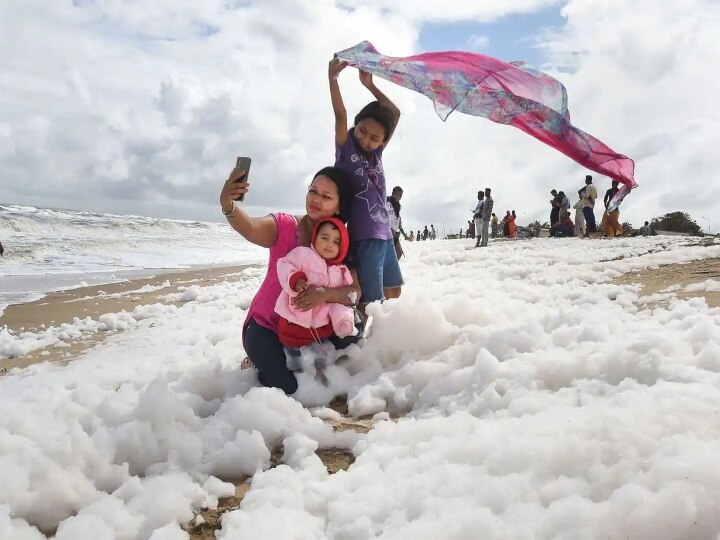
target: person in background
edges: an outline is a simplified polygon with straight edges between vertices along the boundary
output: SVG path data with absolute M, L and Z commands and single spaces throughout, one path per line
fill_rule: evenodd
M 571 237 L 575 235 L 575 226 L 572 220 L 568 211 L 566 211 L 561 213 L 561 217 L 560 221 L 553 225 L 550 229 L 550 237 Z
M 510 211 L 506 211 L 506 214 L 503 219 L 501 225 L 502 223 L 503 236 L 507 238 L 511 237 L 510 236 L 509 228 L 509 224 L 511 217 Z
M 423 240 L 426 241 L 429 239 L 430 233 L 428 229 L 427 225 L 425 225 L 422 235 Z
M 602 227 L 606 237 L 611 237 L 622 236 L 623 232 L 623 228 L 619 221 L 620 217 L 619 207 L 611 212 L 608 212 L 608 208 L 613 198 L 619 190 L 619 181 L 612 181 L 611 188 L 606 191 L 604 198 L 604 203 L 605 209 L 602 220 Z
M 550 201 L 551 206 L 550 221 L 551 226 L 555 224 L 555 223 L 559 221 L 560 203 L 558 199 L 558 194 L 557 190 L 553 189 L 550 192 L 552 197 Z
M 484 191 L 478 191 L 477 196 L 477 203 L 475 208 L 473 211 L 473 217 L 475 228 L 476 239 L 476 243 L 475 247 L 479 247 L 481 239 L 482 221 L 482 215 L 484 200 Z
M 491 222 L 491 234 L 493 238 L 497 237 L 498 233 L 498 219 L 495 213 L 492 213 Z
M 411 232 L 407 239 L 408 239 L 409 242 L 413 242 L 415 239 L 415 235 L 414 231 L 411 231 Z
M 585 235 L 586 231 L 585 221 L 583 213 L 582 201 L 578 200 L 573 207 L 575 210 L 575 223 L 574 232 L 576 237 L 581 237 Z
M 570 203 L 568 198 L 563 191 L 560 191 L 557 197 L 560 204 L 560 211 L 559 215 L 561 219 L 563 212 L 570 212 Z
M 2 244 L 0 241 L 0 256 L 4 256 L 4 249 Z
M 648 236 L 652 235 L 652 230 L 650 226 L 648 221 L 645 221 L 643 226 L 638 230 L 638 234 L 642 236 Z
M 491 188 L 486 188 L 484 193 L 485 197 L 482 212 L 482 224 L 481 247 L 487 247 L 488 243 L 488 238 L 489 228 L 494 202 L 491 196 Z
M 422 239 L 421 231 L 419 230 L 418 229 L 416 237 L 416 241 L 421 241 Z
M 582 202 L 583 208 L 583 213 L 586 224 L 586 232 L 584 237 L 589 237 L 589 233 L 593 233 L 597 230 L 594 212 L 594 207 L 597 196 L 597 191 L 592 182 L 592 175 L 586 175 L 585 182 L 585 186 L 578 191 L 578 194 Z
M 512 239 L 517 238 L 516 219 L 516 215 L 515 210 L 512 210 L 512 212 L 509 219 L 508 226 L 509 237 Z
M 400 243 L 400 234 L 407 240 L 408 238 L 402 227 L 402 220 L 400 214 L 401 209 L 400 200 L 403 194 L 403 190 L 399 185 L 393 188 L 391 196 L 387 197 L 386 207 L 393 237 L 394 244 L 398 260 L 402 257 L 403 253 L 402 247 Z
M 431 240 L 435 240 L 436 238 L 436 232 L 433 224 L 431 224 L 430 238 Z

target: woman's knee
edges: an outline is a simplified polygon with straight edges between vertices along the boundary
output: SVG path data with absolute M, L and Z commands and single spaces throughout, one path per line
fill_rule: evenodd
M 287 394 L 293 394 L 297 389 L 297 381 L 292 371 L 287 368 L 284 350 L 276 333 L 269 329 L 263 327 L 252 321 L 245 330 L 245 347 L 248 357 L 259 373 L 259 380 L 263 386 L 280 388 Z

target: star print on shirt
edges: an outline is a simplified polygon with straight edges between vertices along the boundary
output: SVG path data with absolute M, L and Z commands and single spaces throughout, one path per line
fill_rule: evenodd
M 377 205 L 378 204 L 373 204 L 372 206 L 367 196 L 363 196 L 363 194 L 369 193 L 370 189 L 370 180 L 368 179 L 364 190 L 358 192 L 355 196 L 357 198 L 364 200 L 367 204 L 368 208 L 368 212 L 371 212 Z

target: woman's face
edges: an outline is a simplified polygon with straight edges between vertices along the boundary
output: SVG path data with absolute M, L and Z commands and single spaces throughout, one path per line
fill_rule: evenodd
M 331 217 L 337 214 L 339 210 L 339 197 L 336 184 L 326 176 L 321 175 L 316 177 L 312 182 L 308 190 L 306 198 L 306 212 L 313 222 L 325 217 Z

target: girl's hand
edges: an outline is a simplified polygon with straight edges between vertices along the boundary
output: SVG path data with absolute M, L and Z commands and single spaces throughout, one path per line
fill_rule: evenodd
M 233 169 L 228 179 L 223 186 L 220 196 L 220 203 L 223 211 L 227 213 L 232 209 L 233 203 L 239 196 L 248 192 L 249 188 L 249 182 L 237 181 L 247 175 L 247 171 Z
M 336 80 L 340 73 L 348 64 L 338 58 L 334 58 L 329 62 L 328 71 L 328 76 L 330 80 Z
M 371 88 L 373 85 L 373 79 L 372 74 L 364 71 L 359 71 L 359 76 L 361 84 L 367 88 Z
M 324 288 L 313 285 L 308 285 L 308 287 L 291 300 L 293 306 L 302 311 L 307 311 L 315 307 L 322 305 L 326 303 L 326 291 Z

